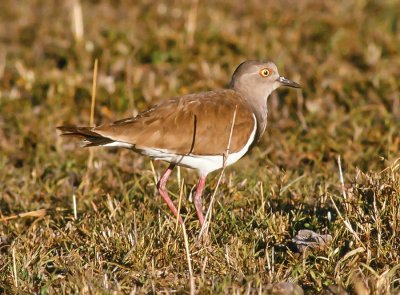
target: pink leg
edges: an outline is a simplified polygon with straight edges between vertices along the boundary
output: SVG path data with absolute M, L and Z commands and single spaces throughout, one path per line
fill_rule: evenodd
M 199 179 L 196 192 L 194 198 L 194 202 L 196 209 L 198 218 L 201 225 L 203 225 L 204 221 L 204 218 L 202 208 L 202 193 L 205 185 L 206 175 L 201 175 Z
M 167 191 L 166 186 L 167 181 L 175 166 L 175 164 L 170 164 L 166 171 L 164 173 L 161 178 L 157 184 L 157 187 L 160 194 L 168 206 L 174 214 L 176 218 L 178 215 L 178 211 L 169 196 Z M 183 220 L 180 215 L 179 217 L 179 222 L 184 225 Z

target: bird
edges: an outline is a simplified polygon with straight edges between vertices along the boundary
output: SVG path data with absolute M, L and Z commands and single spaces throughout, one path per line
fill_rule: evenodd
M 223 89 L 185 95 L 166 100 L 132 117 L 93 127 L 65 126 L 58 126 L 62 136 L 81 138 L 83 147 L 91 147 L 95 146 L 127 148 L 142 155 L 169 163 L 168 167 L 162 175 L 157 184 L 158 192 L 180 223 L 184 224 L 183 220 L 167 192 L 167 182 L 174 168 L 180 166 L 197 170 L 199 178 L 193 200 L 199 222 L 203 226 L 204 220 L 202 200 L 202 195 L 206 182 L 207 174 L 232 164 L 242 158 L 261 138 L 266 128 L 267 120 L 267 104 L 268 98 L 272 92 L 281 86 L 300 88 L 299 84 L 280 75 L 274 62 L 262 60 L 248 60 L 241 63 L 235 70 L 227 87 Z

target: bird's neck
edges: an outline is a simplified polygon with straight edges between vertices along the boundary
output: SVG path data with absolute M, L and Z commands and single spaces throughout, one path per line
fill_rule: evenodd
M 268 113 L 267 104 L 268 98 L 273 90 L 269 91 L 264 89 L 256 89 L 248 87 L 238 87 L 239 85 L 234 85 L 233 89 L 241 94 L 246 100 L 250 106 L 256 118 L 257 122 L 257 129 L 255 141 L 258 141 L 263 134 L 265 130 L 267 123 L 267 111 Z

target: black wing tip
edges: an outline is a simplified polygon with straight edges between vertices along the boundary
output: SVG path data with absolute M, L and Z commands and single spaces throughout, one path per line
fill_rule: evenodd
M 115 141 L 107 137 L 105 137 L 93 131 L 93 127 L 89 127 L 67 126 L 58 126 L 55 128 L 59 130 L 62 132 L 60 136 L 67 136 L 76 137 L 82 139 L 81 146 L 83 147 L 87 147 L 100 146 L 108 144 L 113 142 Z

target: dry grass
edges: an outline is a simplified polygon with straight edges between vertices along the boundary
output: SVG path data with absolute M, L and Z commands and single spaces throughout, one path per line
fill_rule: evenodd
M 271 284 L 286 281 L 295 282 L 307 293 L 339 294 L 339 288 L 358 294 L 387 294 L 399 292 L 400 238 L 400 106 L 398 78 L 400 74 L 400 9 L 396 1 L 247 1 L 242 4 L 231 1 L 175 1 L 165 4 L 147 0 L 139 4 L 126 1 L 73 1 L 19 1 L 3 0 L 0 5 L 0 195 L 0 217 L 18 217 L 0 222 L 0 294 L 42 294 L 155 293 L 168 292 L 209 294 L 222 293 L 278 293 Z M 263 141 L 244 159 L 226 170 L 216 194 L 208 240 L 198 241 L 199 228 L 193 204 L 188 200 L 197 176 L 185 170 L 170 182 L 170 191 L 177 203 L 182 186 L 181 214 L 186 219 L 187 247 L 184 234 L 156 192 L 154 177 L 149 160 L 127 151 L 96 149 L 92 168 L 87 170 L 88 149 L 79 149 L 77 142 L 59 138 L 54 127 L 63 123 L 88 125 L 90 114 L 93 63 L 97 57 L 99 61 L 94 124 L 122 118 L 171 96 L 221 87 L 227 84 L 236 65 L 246 58 L 272 58 L 284 75 L 302 84 L 304 88 L 298 92 L 281 89 L 269 100 L 269 121 Z M 328 248 L 298 253 L 291 240 L 301 228 L 332 234 L 333 240 Z M 205 206 L 209 204 L 218 177 L 216 173 L 209 178 L 205 192 Z M 337 160 L 340 155 L 343 181 L 341 185 Z M 162 171 L 166 164 L 154 163 L 156 171 Z M 74 218 L 73 193 L 76 197 L 77 218 Z M 82 24 L 80 28 L 79 8 L 82 12 Z M 82 181 L 87 173 L 91 182 Z

